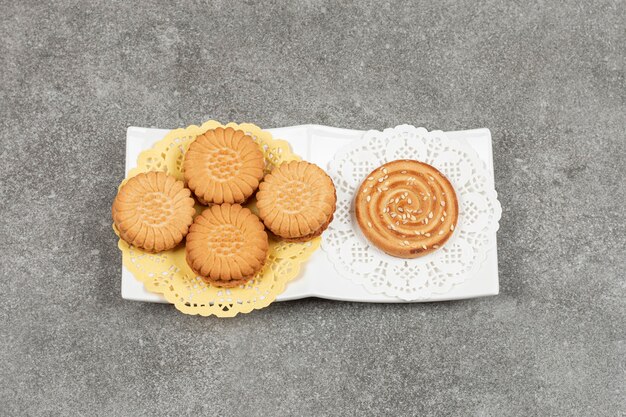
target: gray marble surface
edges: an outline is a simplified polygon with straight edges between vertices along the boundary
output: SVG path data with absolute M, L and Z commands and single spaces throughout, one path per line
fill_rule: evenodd
M 295 415 L 609 416 L 626 415 L 626 222 L 624 178 L 626 174 L 626 1 L 552 3 L 488 1 L 335 4 L 327 1 L 283 2 L 91 2 L 86 6 L 70 0 L 51 2 L 0 0 L 0 209 L 0 263 L 2 298 L 0 305 L 0 415 Z M 498 236 L 501 294 L 494 298 L 415 305 L 377 305 L 310 300 L 274 304 L 265 310 L 228 320 L 184 316 L 170 306 L 123 301 L 120 296 L 121 259 L 110 225 L 110 205 L 123 174 L 125 130 L 128 125 L 168 128 L 181 127 L 210 118 L 226 121 L 251 121 L 265 128 L 310 123 L 352 128 L 383 128 L 406 122 L 444 131 L 488 126 L 493 134 L 496 184 L 504 211 Z

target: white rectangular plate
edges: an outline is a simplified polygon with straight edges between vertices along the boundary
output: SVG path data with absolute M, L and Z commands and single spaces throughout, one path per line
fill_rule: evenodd
M 310 297 L 316 297 L 344 301 L 371 302 L 406 302 L 400 299 L 380 294 L 371 294 L 363 287 L 339 276 L 327 258 L 323 250 L 319 249 L 312 256 L 308 262 L 304 264 L 299 276 L 287 285 L 286 290 L 278 296 L 277 301 L 284 301 Z M 306 160 L 314 163 L 326 169 L 336 151 L 351 141 L 360 139 L 365 131 L 351 130 L 315 125 L 302 125 L 267 130 L 276 138 L 288 141 L 294 152 Z M 498 294 L 499 288 L 497 262 L 497 248 L 493 248 L 481 268 L 475 276 L 454 287 L 447 293 L 434 295 L 427 300 L 417 301 L 439 301 L 471 298 Z M 142 151 L 150 148 L 170 130 L 133 127 L 127 129 L 126 154 L 126 174 L 136 165 L 137 157 Z M 447 132 L 448 137 L 467 141 L 485 162 L 491 173 L 491 179 L 493 183 L 493 165 L 491 136 L 488 128 L 462 131 Z M 124 299 L 152 302 L 167 302 L 161 295 L 146 291 L 142 283 L 135 279 L 131 272 L 122 266 L 121 294 Z

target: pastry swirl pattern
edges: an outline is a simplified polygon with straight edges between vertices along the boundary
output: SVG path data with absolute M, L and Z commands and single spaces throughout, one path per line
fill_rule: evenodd
M 403 258 L 414 258 L 422 256 L 441 248 L 452 235 L 458 219 L 458 203 L 455 191 L 448 179 L 435 168 L 428 164 L 412 160 L 397 160 L 388 163 L 373 171 L 362 183 L 355 198 L 355 210 L 358 223 L 364 235 L 376 246 L 390 255 Z

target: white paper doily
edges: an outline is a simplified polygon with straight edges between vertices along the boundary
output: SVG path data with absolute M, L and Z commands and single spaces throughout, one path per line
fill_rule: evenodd
M 337 152 L 328 169 L 337 189 L 337 206 L 335 218 L 324 235 L 322 247 L 340 275 L 362 285 L 371 293 L 382 293 L 408 301 L 427 299 L 433 294 L 444 293 L 475 274 L 486 257 L 488 251 L 495 246 L 495 233 L 498 229 L 502 210 L 485 164 L 471 147 L 462 141 L 449 139 L 442 131 L 429 132 L 425 129 L 407 125 L 402 125 L 382 131 L 367 131 L 361 140 L 357 140 Z M 353 203 L 356 190 L 369 173 L 383 164 L 398 159 L 415 159 L 432 165 L 446 175 L 454 187 L 459 201 L 459 217 L 455 232 L 442 248 L 435 252 L 417 259 L 402 259 L 389 256 L 368 242 L 361 232 L 355 217 Z

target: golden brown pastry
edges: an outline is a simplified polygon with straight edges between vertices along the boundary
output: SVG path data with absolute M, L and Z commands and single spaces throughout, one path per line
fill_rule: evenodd
M 183 166 L 185 182 L 202 204 L 242 203 L 256 191 L 264 173 L 264 157 L 257 143 L 253 141 L 252 137 L 239 130 L 229 127 L 225 129 L 220 127 L 208 131 L 196 138 L 191 144 L 185 155 Z
M 185 188 L 183 182 L 162 172 L 149 172 L 140 174 L 129 179 L 120 189 L 112 205 L 112 218 L 121 238 L 128 243 L 149 252 L 158 252 L 170 249 L 179 244 L 186 235 L 193 220 L 194 211 L 194 201 L 189 190 Z
M 332 220 L 336 205 L 336 191 L 332 180 L 322 169 L 315 165 L 304 161 L 292 161 L 284 163 L 272 170 L 260 185 L 256 196 L 259 215 L 268 229 L 276 235 L 289 241 L 300 242 L 308 240 L 320 235 L 328 226 Z
M 186 256 L 188 264 L 194 272 L 213 285 L 225 287 L 234 287 L 245 283 L 254 277 L 256 273 L 260 271 L 264 264 L 269 250 L 268 237 L 264 227 L 259 218 L 248 209 L 236 204 L 214 205 L 206 210 L 193 221 L 186 242 Z
M 458 219 L 458 203 L 456 194 L 451 184 L 445 176 L 435 168 L 425 163 L 412 160 L 398 160 L 387 163 L 373 171 L 362 183 L 355 198 L 355 210 L 358 223 L 366 238 L 379 248 L 390 255 L 402 258 L 414 258 L 422 256 L 441 248 L 452 235 Z

